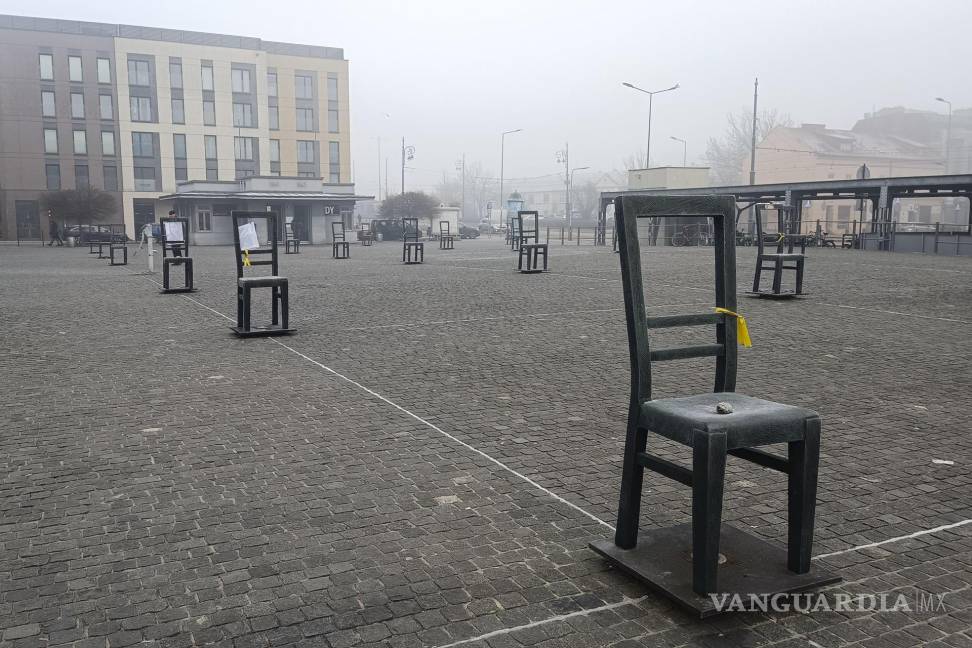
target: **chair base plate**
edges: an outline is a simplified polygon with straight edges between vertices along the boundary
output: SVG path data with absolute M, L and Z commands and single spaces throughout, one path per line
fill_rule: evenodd
M 792 290 L 783 290 L 779 293 L 775 293 L 770 290 L 765 291 L 760 291 L 756 292 L 752 291 L 747 291 L 745 294 L 751 297 L 774 299 L 788 299 L 805 297 L 809 294 L 805 292 L 797 293 Z
M 198 292 L 198 288 L 189 288 L 181 287 L 183 288 L 178 288 L 160 289 L 160 294 L 181 293 L 187 293 Z
M 590 543 L 589 547 L 626 573 L 642 581 L 652 589 L 668 597 L 688 611 L 704 618 L 722 613 L 710 596 L 700 596 L 692 590 L 691 523 L 671 527 L 641 531 L 638 544 L 634 549 L 626 550 L 617 547 L 612 540 L 601 540 Z M 786 550 L 727 524 L 721 526 L 720 553 L 727 558 L 718 568 L 719 594 L 741 594 L 746 605 L 749 593 L 764 594 L 784 594 L 800 592 L 836 583 L 842 580 L 839 576 L 816 567 L 806 574 L 796 574 L 786 569 L 787 554 Z
M 524 274 L 536 274 L 546 272 L 546 270 L 541 269 L 518 269 L 514 271 Z
M 422 261 L 404 261 L 403 264 L 408 265 L 416 265 L 421 264 L 424 262 Z
M 297 331 L 292 328 L 283 328 L 278 325 L 268 325 L 264 326 L 251 326 L 249 332 L 241 327 L 229 327 L 238 337 L 264 337 L 288 335 Z

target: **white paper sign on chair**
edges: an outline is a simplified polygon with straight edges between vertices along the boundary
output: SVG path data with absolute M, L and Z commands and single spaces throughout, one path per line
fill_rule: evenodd
M 181 222 L 164 222 L 165 234 L 165 241 L 172 243 L 178 242 L 179 243 L 185 242 L 182 224 Z
M 257 234 L 255 224 L 251 222 L 238 226 L 239 234 L 240 250 L 252 250 L 260 247 L 260 243 Z

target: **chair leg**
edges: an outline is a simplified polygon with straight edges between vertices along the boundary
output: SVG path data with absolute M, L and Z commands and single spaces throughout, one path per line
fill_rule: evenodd
M 804 258 L 799 258 L 796 263 L 796 294 L 802 294 L 802 290 L 804 271 Z
M 806 418 L 804 429 L 804 440 L 788 443 L 789 466 L 788 481 L 788 569 L 799 574 L 807 573 L 810 568 L 814 525 L 821 423 L 819 418 Z
M 238 286 L 237 293 L 237 328 L 243 328 L 244 322 L 244 297 L 243 295 L 244 289 Z
M 281 316 L 282 328 L 286 329 L 289 328 L 289 288 L 287 283 L 283 283 L 280 288 Z
M 759 288 L 761 275 L 763 263 L 762 255 L 758 253 L 756 264 L 756 268 L 753 285 L 753 292 L 758 294 Z
M 727 447 L 725 434 L 695 431 L 693 441 L 693 489 L 692 504 L 693 590 L 702 596 L 717 591 L 717 579 L 723 494 Z
M 245 332 L 250 331 L 251 323 L 251 291 L 249 287 L 243 288 L 242 307 L 242 327 Z
M 629 428 L 627 435 L 626 445 L 623 462 L 618 518 L 615 536 L 615 544 L 622 549 L 632 549 L 636 547 L 640 517 L 640 505 L 642 496 L 644 469 L 638 462 L 638 454 L 645 451 L 648 431 L 643 428 Z
M 779 295 L 781 292 L 782 287 L 783 263 L 782 257 L 777 257 L 774 268 L 773 285 L 773 293 Z
M 169 290 L 170 286 L 170 265 L 163 260 L 163 290 Z
M 271 286 L 271 325 L 278 325 L 279 321 L 279 308 L 280 290 L 278 286 Z

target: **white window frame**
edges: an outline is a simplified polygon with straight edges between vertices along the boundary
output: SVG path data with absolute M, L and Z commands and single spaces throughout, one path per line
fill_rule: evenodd
M 114 120 L 113 105 L 113 97 L 109 94 L 99 94 L 99 112 L 101 120 Z M 108 115 L 105 114 L 105 109 L 106 105 L 105 100 L 107 100 Z
M 201 88 L 205 91 L 214 91 L 215 87 L 214 71 L 212 65 L 201 65 Z
M 99 84 L 111 84 L 111 62 L 109 58 L 99 57 L 97 60 L 97 79 Z
M 250 70 L 243 68 L 231 68 L 232 90 L 235 93 L 240 93 L 249 94 L 251 91 L 251 85 Z
M 197 232 L 212 232 L 212 209 L 208 206 L 197 206 L 195 222 Z
M 151 87 L 151 67 L 148 60 L 134 59 L 128 60 L 128 85 L 140 87 Z M 134 83 L 132 76 L 134 64 Z M 144 71 L 144 82 L 143 84 L 142 73 Z M 142 68 L 144 65 L 144 70 Z
M 83 92 L 70 92 L 71 108 L 71 115 L 72 119 L 85 119 L 85 113 L 84 96 Z M 78 108 L 81 110 L 79 115 L 77 110 Z M 79 102 L 78 104 L 76 98 L 80 98 Z
M 50 154 L 58 154 L 58 138 L 57 129 L 51 129 L 45 128 L 43 129 L 44 147 L 45 153 Z
M 74 129 L 73 133 L 74 155 L 87 155 L 87 150 L 86 129 Z
M 54 81 L 54 71 L 53 54 L 41 53 L 38 60 L 39 70 L 39 79 L 47 81 Z M 49 70 L 49 74 L 45 77 L 45 70 Z
M 41 100 L 42 117 L 49 118 L 56 118 L 56 98 L 55 91 L 51 90 L 42 90 L 41 95 Z M 47 101 L 48 97 L 50 101 Z M 48 112 L 48 106 L 50 109 Z
M 79 83 L 83 82 L 83 68 L 81 56 L 75 55 L 68 55 L 69 79 L 70 81 Z
M 103 156 L 116 156 L 116 148 L 115 135 L 114 131 L 102 131 L 101 134 Z

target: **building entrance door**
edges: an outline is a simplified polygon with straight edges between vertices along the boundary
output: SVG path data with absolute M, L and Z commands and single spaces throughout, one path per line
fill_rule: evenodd
M 293 208 L 294 217 L 292 222 L 295 235 L 303 241 L 311 241 L 311 229 L 310 207 L 304 204 L 295 204 Z
M 39 209 L 37 201 L 16 201 L 15 205 L 17 228 L 17 234 L 18 240 L 38 240 L 41 236 L 39 217 Z
M 153 200 L 137 199 L 133 199 L 134 229 L 134 239 L 139 240 L 144 225 L 155 222 L 155 208 Z

